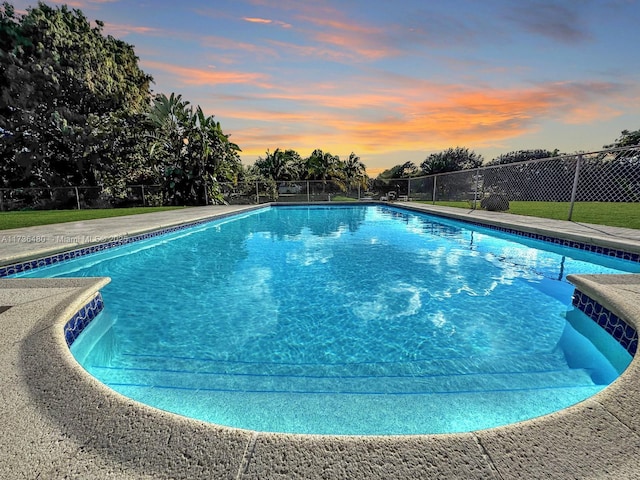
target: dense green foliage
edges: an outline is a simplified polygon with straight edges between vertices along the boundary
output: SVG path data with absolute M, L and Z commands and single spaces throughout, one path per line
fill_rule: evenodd
M 397 165 L 393 167 L 382 172 L 377 178 L 384 179 L 411 178 L 421 174 L 421 173 L 417 166 L 412 162 L 408 161 L 403 164 Z
M 151 77 L 141 70 L 132 46 L 110 36 L 103 35 L 103 22 L 96 21 L 94 27 L 81 11 L 64 6 L 54 8 L 41 3 L 20 17 L 12 5 L 4 2 L 0 9 L 0 187 L 32 187 L 99 186 L 115 197 L 121 195 L 129 184 L 162 184 L 164 203 L 187 205 L 219 200 L 217 181 L 236 179 L 241 169 L 238 146 L 231 142 L 219 123 L 175 94 L 152 96 L 150 90 Z M 45 208 L 54 204 L 53 199 L 38 199 L 38 206 Z M 50 189 L 46 195 L 55 196 Z
M 198 105 L 195 110 L 189 106 L 189 102 L 183 101 L 180 95 L 173 94 L 169 97 L 162 94 L 155 98 L 147 119 L 152 127 L 150 159 L 161 168 L 164 180 L 165 200 L 174 205 L 185 205 L 208 204 L 210 199 L 220 201 L 216 186 L 219 180 L 229 181 L 235 179 L 242 169 L 238 153 L 241 149 L 229 140 L 229 136 L 223 133 L 220 123 L 215 121 L 213 116 L 206 116 Z
M 604 148 L 613 148 L 640 145 L 640 129 L 634 131 L 624 130 L 621 133 L 620 138 L 616 139 L 614 143 L 610 145 L 605 145 Z
M 513 163 L 541 159 L 549 158 L 561 155 L 558 149 L 551 151 L 543 149 L 536 149 L 532 150 L 522 150 L 510 152 L 502 154 L 486 163 L 487 166 Z
M 315 149 L 308 158 L 304 159 L 294 150 L 282 150 L 278 148 L 272 152 L 267 151 L 265 157 L 261 157 L 256 161 L 251 170 L 262 178 L 269 179 L 279 182 L 284 182 L 294 180 L 309 180 L 322 182 L 324 191 L 328 182 L 332 182 L 343 190 L 361 188 L 366 189 L 368 182 L 368 178 L 366 174 L 366 167 L 358 155 L 352 152 L 347 160 L 341 160 L 339 156 L 326 152 L 321 149 Z
M 450 148 L 442 152 L 434 153 L 428 156 L 420 165 L 423 174 L 428 175 L 475 168 L 483 164 L 483 157 L 467 148 L 460 147 Z
M 265 157 L 259 157 L 254 164 L 255 172 L 267 178 L 271 178 L 277 181 L 299 180 L 304 178 L 305 172 L 305 166 L 303 161 L 299 154 L 293 150 L 282 150 L 278 148 L 271 153 L 267 150 Z
M 126 138 L 119 138 L 129 130 L 121 128 L 122 123 L 132 123 L 130 117 L 144 109 L 148 101 L 150 77 L 140 70 L 132 46 L 102 33 L 102 23 L 92 27 L 80 10 L 70 10 L 65 6 L 55 9 L 41 3 L 21 18 L 17 17 L 12 6 L 5 2 L 0 10 L 0 114 L 0 127 L 4 136 L 0 151 L 2 170 L 2 187 L 33 186 L 51 187 L 71 185 L 97 185 L 101 174 L 115 174 L 109 151 L 113 144 L 129 143 Z

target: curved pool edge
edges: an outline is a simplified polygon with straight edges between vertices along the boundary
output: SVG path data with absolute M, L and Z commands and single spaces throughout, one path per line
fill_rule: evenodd
M 62 329 L 67 320 L 99 290 L 102 279 L 0 279 L 0 295 L 9 291 L 12 308 L 0 314 L 0 361 L 1 398 L 0 469 L 3 478 L 234 478 L 498 478 L 639 478 L 640 420 L 635 415 L 640 399 L 640 367 L 635 359 L 621 377 L 600 393 L 573 407 L 546 416 L 513 425 L 464 434 L 393 437 L 333 437 L 262 433 L 217 426 L 167 413 L 123 397 L 97 381 L 79 366 L 67 348 Z M 612 304 L 636 329 L 640 322 L 638 289 L 632 285 L 638 276 L 625 275 L 625 286 L 588 277 L 581 287 L 593 298 Z M 422 212 L 444 214 L 453 209 L 457 217 L 475 220 L 480 216 L 491 216 L 499 222 L 523 223 L 540 231 L 552 231 L 568 223 L 571 237 L 584 226 L 566 222 L 546 221 L 492 212 L 465 212 L 455 209 L 419 207 Z M 640 243 L 635 238 L 626 243 L 640 251 Z M 14 282 L 23 282 L 24 292 L 17 292 Z
M 640 368 L 636 359 L 617 381 L 594 397 L 568 409 L 521 423 L 467 434 L 351 437 L 279 434 L 248 431 L 209 424 L 148 407 L 116 393 L 93 378 L 76 362 L 67 346 L 62 329 L 70 317 L 106 283 L 106 279 L 17 279 L 0 281 L 0 293 L 11 292 L 16 304 L 0 316 L 6 334 L 6 324 L 18 319 L 22 327 L 14 335 L 12 359 L 3 359 L 3 378 L 13 381 L 2 393 L 4 425 L 1 444 L 6 459 L 0 465 L 3 478 L 32 478 L 36 473 L 45 478 L 58 478 L 67 475 L 85 478 L 308 478 L 502 478 L 636 478 L 640 445 L 640 420 L 633 414 L 640 399 Z M 624 303 L 640 304 L 640 275 L 633 275 L 636 298 L 625 298 Z M 590 278 L 592 293 L 614 288 L 611 284 L 600 288 L 596 279 Z M 635 327 L 640 317 L 628 319 Z

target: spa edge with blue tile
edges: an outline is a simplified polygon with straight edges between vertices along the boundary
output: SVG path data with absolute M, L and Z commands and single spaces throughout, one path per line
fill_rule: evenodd
M 104 303 L 100 292 L 97 292 L 93 298 L 72 316 L 70 320 L 64 325 L 64 336 L 69 348 L 82 332 L 96 317 L 104 308 Z
M 638 344 L 638 334 L 635 328 L 630 325 L 625 321 L 590 297 L 576 288 L 573 297 L 572 304 L 584 313 L 606 331 L 627 350 L 631 356 L 635 356 Z

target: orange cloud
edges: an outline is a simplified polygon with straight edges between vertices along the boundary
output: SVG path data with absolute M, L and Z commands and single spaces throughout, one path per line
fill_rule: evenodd
M 296 51 L 299 55 L 307 57 L 311 56 L 329 59 L 342 62 L 349 61 L 377 60 L 381 58 L 399 54 L 399 50 L 391 46 L 393 43 L 383 28 L 365 24 L 357 20 L 345 18 L 343 11 L 318 2 L 301 2 L 280 0 L 276 1 L 262 0 L 250 0 L 252 4 L 276 10 L 288 11 L 301 25 L 297 29 L 304 35 L 307 40 L 304 45 L 272 42 L 272 44 L 284 47 L 291 51 Z M 251 17 L 250 21 L 262 23 L 272 22 L 270 20 Z M 291 27 L 291 25 L 280 22 L 282 27 Z M 242 20 L 249 21 L 248 17 Z
M 319 16 L 308 17 L 302 16 L 301 18 L 310 23 L 321 27 L 320 31 L 312 32 L 313 37 L 318 41 L 339 47 L 355 53 L 359 57 L 369 60 L 373 60 L 389 56 L 398 54 L 398 50 L 390 46 L 390 41 L 384 29 L 365 25 L 349 21 L 340 21 L 330 18 Z
M 267 19 L 255 17 L 243 17 L 242 20 L 243 20 L 250 23 L 267 24 L 272 24 L 277 25 L 283 28 L 291 28 L 291 24 L 282 21 L 276 20 Z
M 360 93 L 342 92 L 325 85 L 312 85 L 302 88 L 253 94 L 256 100 L 286 100 L 290 110 L 261 109 L 255 101 L 250 109 L 224 108 L 216 107 L 218 116 L 224 124 L 237 122 L 240 127 L 232 130 L 245 156 L 262 155 L 267 148 L 293 148 L 302 153 L 320 147 L 335 154 L 346 155 L 352 151 L 361 154 L 381 155 L 396 152 L 423 152 L 440 150 L 457 145 L 481 148 L 536 131 L 540 123 L 550 120 L 568 123 L 587 122 L 602 118 L 602 114 L 613 116 L 618 113 L 612 106 L 602 107 L 598 102 L 616 95 L 616 85 L 600 84 L 547 84 L 525 89 L 477 89 L 460 86 L 407 81 L 405 87 Z
M 220 52 L 233 52 L 236 54 L 246 55 L 248 53 L 254 55 L 259 58 L 267 56 L 272 57 L 277 57 L 277 52 L 272 48 L 266 47 L 262 45 L 258 45 L 251 43 L 241 42 L 224 37 L 216 36 L 207 36 L 199 39 L 202 45 L 216 49 L 216 59 L 220 58 Z
M 210 70 L 182 67 L 165 63 L 150 61 L 142 61 L 143 67 L 154 69 L 176 77 L 185 85 L 208 85 L 231 84 L 249 84 L 258 86 L 262 88 L 271 88 L 267 81 L 267 75 L 256 73 Z
M 164 35 L 165 33 L 163 30 L 151 27 L 139 26 L 124 24 L 119 24 L 105 23 L 104 32 L 115 37 L 122 37 L 133 33 L 137 34 L 152 35 Z
M 352 60 L 356 60 L 356 56 L 352 53 L 338 50 L 326 46 L 306 45 L 302 45 L 278 41 L 270 39 L 269 44 L 280 48 L 287 51 L 288 54 L 295 53 L 297 56 L 305 58 L 321 58 L 339 62 L 344 62 Z
M 273 20 L 268 19 L 249 17 L 243 17 L 242 20 L 243 20 L 250 23 L 271 24 Z

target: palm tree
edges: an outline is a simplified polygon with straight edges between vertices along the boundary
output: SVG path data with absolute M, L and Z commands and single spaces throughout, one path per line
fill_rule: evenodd
M 185 144 L 184 140 L 190 115 L 189 102 L 181 100 L 183 96 L 172 93 L 169 98 L 164 94 L 157 95 L 149 112 L 147 118 L 153 130 L 152 137 L 154 141 L 152 145 L 152 154 L 159 148 L 162 149 L 163 153 L 177 157 L 182 153 Z
M 187 204 L 187 189 L 185 178 L 189 176 L 188 169 L 188 157 L 190 121 L 192 112 L 187 101 L 183 101 L 181 95 L 172 94 L 168 97 L 163 94 L 157 95 L 147 116 L 151 131 L 150 135 L 152 139 L 150 156 L 156 159 L 156 164 L 163 179 L 165 200 L 172 204 Z
M 157 96 L 147 117 L 151 128 L 152 145 L 151 154 L 158 158 L 158 164 L 164 181 L 167 200 L 174 204 L 209 204 L 210 189 L 216 190 L 218 178 L 230 179 L 242 167 L 238 154 L 240 148 L 229 140 L 229 135 L 223 133 L 220 123 L 215 121 L 213 116 L 206 116 L 199 106 L 194 110 L 188 106 L 189 102 L 183 101 L 180 95 L 172 94 L 169 98 L 163 94 Z
M 326 190 L 326 186 L 328 179 L 338 184 L 340 188 L 344 190 L 344 175 L 340 167 L 340 161 L 339 157 L 333 155 L 328 152 L 324 152 L 320 149 L 315 149 L 307 161 L 307 167 L 311 178 L 314 179 L 321 180 L 323 187 L 323 194 Z
M 347 186 L 350 188 L 355 188 L 360 187 L 366 190 L 368 183 L 368 178 L 366 174 L 366 167 L 364 163 L 362 163 L 359 156 L 352 152 L 347 160 L 343 162 L 342 168 Z
M 269 178 L 271 178 L 277 181 L 283 181 L 290 180 L 293 166 L 292 161 L 292 157 L 286 153 L 293 151 L 283 151 L 277 148 L 271 154 L 268 149 L 264 158 L 260 157 L 255 163 L 260 173 Z

